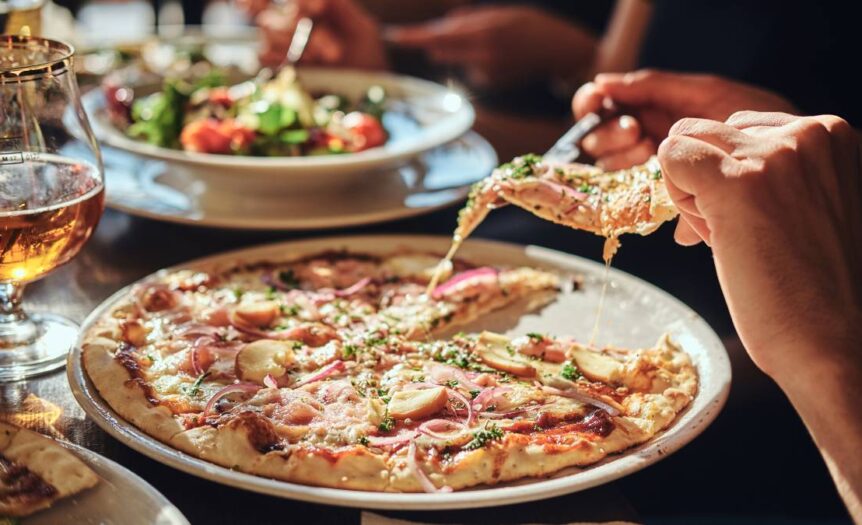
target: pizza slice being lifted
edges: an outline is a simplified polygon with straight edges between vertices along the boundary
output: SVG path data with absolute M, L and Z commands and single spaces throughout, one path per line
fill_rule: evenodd
M 19 517 L 27 516 L 39 510 L 49 507 L 56 501 L 92 487 L 98 483 L 99 478 L 85 463 L 53 440 L 35 432 L 0 422 L 0 515 Z
M 657 158 L 653 157 L 646 164 L 619 171 L 605 172 L 596 167 L 582 164 L 555 165 L 544 163 L 538 155 L 524 155 L 496 169 L 491 176 L 476 184 L 472 190 L 467 204 L 460 214 L 455 237 L 456 246 L 472 232 L 491 210 L 509 203 L 519 206 L 544 219 L 573 228 L 592 232 L 607 238 L 603 259 L 609 261 L 618 246 L 618 236 L 624 233 L 650 234 L 663 223 L 676 217 L 678 212 L 668 195 Z

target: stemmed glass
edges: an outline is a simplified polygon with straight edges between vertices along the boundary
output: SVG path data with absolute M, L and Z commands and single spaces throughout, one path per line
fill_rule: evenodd
M 73 65 L 74 50 L 69 44 L 38 37 L 2 35 L 0 39 L 0 381 L 20 379 L 60 367 L 77 337 L 78 328 L 73 321 L 51 314 L 26 314 L 20 307 L 24 286 L 72 259 L 91 235 L 103 211 L 103 169 L 99 149 L 82 106 Z

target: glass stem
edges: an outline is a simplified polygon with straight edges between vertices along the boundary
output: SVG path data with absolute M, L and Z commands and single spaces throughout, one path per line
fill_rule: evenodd
M 30 320 L 22 308 L 24 284 L 8 283 L 0 283 L 0 349 L 18 346 L 32 342 L 37 336 L 37 325 Z

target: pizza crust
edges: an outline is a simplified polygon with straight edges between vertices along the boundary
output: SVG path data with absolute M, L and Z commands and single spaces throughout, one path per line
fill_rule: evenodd
M 0 502 L 0 515 L 25 516 L 50 506 L 56 501 L 95 486 L 99 480 L 98 476 L 80 459 L 53 440 L 35 432 L 0 422 L 0 454 L 10 461 L 23 466 L 40 477 L 56 491 L 52 496 L 29 502 Z

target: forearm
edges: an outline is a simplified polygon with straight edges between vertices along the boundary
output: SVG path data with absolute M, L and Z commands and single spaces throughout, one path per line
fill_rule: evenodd
M 616 72 L 625 72 L 635 69 L 640 49 L 652 12 L 652 5 L 644 0 L 619 0 L 616 5 L 607 29 L 597 50 L 592 77 L 597 73 Z
M 773 376 L 799 413 L 818 447 L 826 463 L 840 494 L 855 522 L 862 523 L 862 463 L 858 454 L 862 448 L 862 411 L 859 404 L 862 399 L 862 355 L 857 348 L 848 348 L 844 351 L 834 352 L 835 348 L 827 348 L 828 342 L 817 348 L 819 357 L 798 363 L 788 362 Z M 860 345 L 859 340 L 847 344 Z

